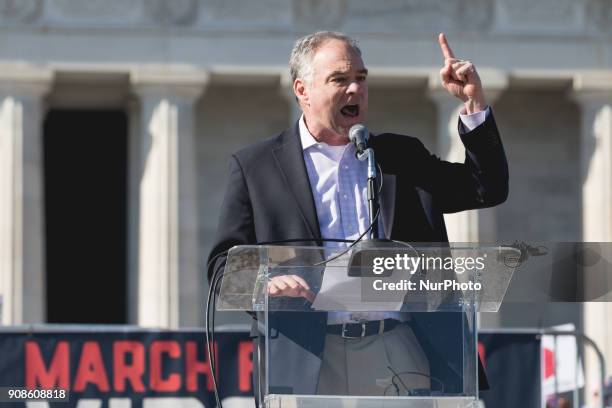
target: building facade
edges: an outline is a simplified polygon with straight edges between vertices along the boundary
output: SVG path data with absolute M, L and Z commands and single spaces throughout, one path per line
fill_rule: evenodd
M 435 35 L 443 30 L 457 55 L 475 62 L 502 133 L 510 164 L 511 184 L 509 200 L 500 207 L 447 217 L 450 239 L 457 242 L 528 241 L 612 241 L 612 3 L 606 0 L 385 0 L 260 0 L 132 0 L 0 0 L 0 293 L 2 297 L 2 325 L 83 321 L 83 313 L 98 321 L 165 327 L 198 326 L 203 324 L 204 270 L 222 199 L 229 153 L 244 145 L 276 134 L 300 117 L 288 79 L 287 61 L 294 40 L 304 34 L 321 29 L 342 30 L 358 38 L 370 73 L 370 129 L 418 135 L 432 152 L 451 160 L 462 160 L 463 151 L 455 130 L 459 105 L 441 87 L 438 73 L 443 60 Z M 498 315 L 482 317 L 484 326 L 538 326 L 572 321 L 596 341 L 607 357 L 612 357 L 612 335 L 608 324 L 611 305 L 601 302 L 578 305 L 542 306 L 536 314 L 530 305 L 517 305 Z M 590 377 L 597 374 L 596 360 L 586 360 Z

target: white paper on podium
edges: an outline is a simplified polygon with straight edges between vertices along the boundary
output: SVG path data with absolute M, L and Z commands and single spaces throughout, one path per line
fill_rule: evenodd
M 379 302 L 362 300 L 362 277 L 349 277 L 347 267 L 350 259 L 351 251 L 334 260 L 327 263 L 324 272 L 321 287 L 312 305 L 315 310 L 338 311 L 399 311 L 403 304 L 403 300 Z M 385 295 L 381 293 L 381 298 Z

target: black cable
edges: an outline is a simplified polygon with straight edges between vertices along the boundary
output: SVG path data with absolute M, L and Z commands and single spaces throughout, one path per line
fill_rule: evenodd
M 396 391 L 399 388 L 395 382 L 394 383 L 396 376 L 399 380 L 399 381 L 407 392 L 409 392 L 409 390 L 407 386 L 406 385 L 393 368 L 390 365 L 386 367 L 391 371 L 393 375 L 391 380 L 393 384 L 395 384 Z M 409 373 L 416 373 L 421 375 L 425 375 L 424 374 L 416 372 L 406 372 Z
M 367 233 L 371 230 L 374 223 L 378 222 L 378 217 L 381 209 L 378 209 L 373 221 L 367 229 L 355 240 L 343 251 L 330 258 L 314 264 L 313 266 L 319 266 L 324 265 L 339 258 L 351 250 L 356 244 L 360 242 Z
M 395 382 L 395 378 L 397 378 L 407 393 L 409 394 L 411 390 L 406 385 L 402 380 L 400 376 L 404 374 L 417 375 L 425 377 L 438 383 L 440 387 L 440 392 L 444 395 L 444 385 L 442 381 L 436 377 L 423 373 L 415 371 L 405 371 L 398 373 L 390 366 L 386 367 L 391 371 L 393 375 L 391 381 L 399 395 L 399 388 Z M 386 388 L 388 389 L 391 385 Z M 386 395 L 386 390 L 385 393 Z
M 380 213 L 380 205 L 378 208 L 373 220 L 365 231 L 354 240 L 345 250 L 334 256 L 326 260 L 317 263 L 312 266 L 319 266 L 324 265 L 339 258 L 351 250 L 356 244 L 360 242 L 363 238 L 373 227 L 378 222 L 378 218 Z M 378 163 L 376 163 L 380 176 L 380 184 L 378 189 L 378 193 L 379 197 L 383 186 L 384 180 L 382 176 L 382 169 Z
M 216 297 L 216 289 L 217 283 L 225 272 L 220 268 L 212 272 L 211 281 L 206 303 L 205 324 L 205 334 L 207 346 L 209 367 L 210 367 L 214 393 L 217 405 L 218 408 L 222 408 L 222 404 L 219 396 L 219 392 L 216 375 L 216 364 L 214 350 L 214 323 L 211 325 L 210 309 L 211 305 L 215 303 L 213 299 Z M 226 250 L 217 254 L 208 262 L 206 271 L 208 271 L 211 264 L 217 260 L 220 257 L 227 254 L 230 250 Z M 214 318 L 214 309 L 212 314 Z
M 216 277 L 214 284 L 214 291 L 212 299 L 212 307 L 213 307 L 211 315 L 212 316 L 211 321 L 211 334 L 210 341 L 213 346 L 213 357 L 211 361 L 215 362 L 213 367 L 215 371 L 212 371 L 216 377 L 217 364 L 216 359 L 216 353 L 214 353 L 215 337 L 215 318 L 216 312 L 217 292 L 219 292 L 218 287 L 221 283 L 224 272 Z M 218 407 L 222 408 L 221 401 L 219 400 L 218 403 Z M 216 385 L 216 389 L 218 392 L 218 385 Z M 221 397 L 217 397 L 218 399 Z
M 303 238 L 294 238 L 296 239 L 291 239 L 275 241 L 259 242 L 252 245 L 271 245 L 283 243 L 302 242 L 317 242 L 315 243 L 324 242 L 340 242 L 344 243 L 353 242 L 353 240 L 342 239 L 326 238 L 318 238 L 320 239 L 312 238 L 305 239 Z

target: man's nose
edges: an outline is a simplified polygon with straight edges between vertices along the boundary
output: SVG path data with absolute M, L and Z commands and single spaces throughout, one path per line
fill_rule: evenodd
M 352 81 L 349 85 L 346 92 L 350 94 L 354 94 L 358 93 L 362 91 L 362 85 L 357 81 Z

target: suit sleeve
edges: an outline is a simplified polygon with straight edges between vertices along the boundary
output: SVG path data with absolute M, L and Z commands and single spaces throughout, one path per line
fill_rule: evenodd
M 452 163 L 442 160 L 428 152 L 424 146 L 419 142 L 422 151 L 424 176 L 422 180 L 425 189 L 432 193 L 443 212 L 450 213 L 466 210 L 490 207 L 504 202 L 508 196 L 509 180 L 508 166 L 503 146 L 492 112 L 482 124 L 469 132 L 459 134 L 466 150 L 464 163 Z
M 242 245 L 256 242 L 255 237 L 253 217 L 253 212 L 246 181 L 243 170 L 236 156 L 232 154 L 229 165 L 229 177 L 227 189 L 224 198 L 221 209 L 218 226 L 213 247 L 208 259 L 208 278 L 210 283 L 214 274 L 223 269 L 226 261 L 226 251 L 236 245 Z

